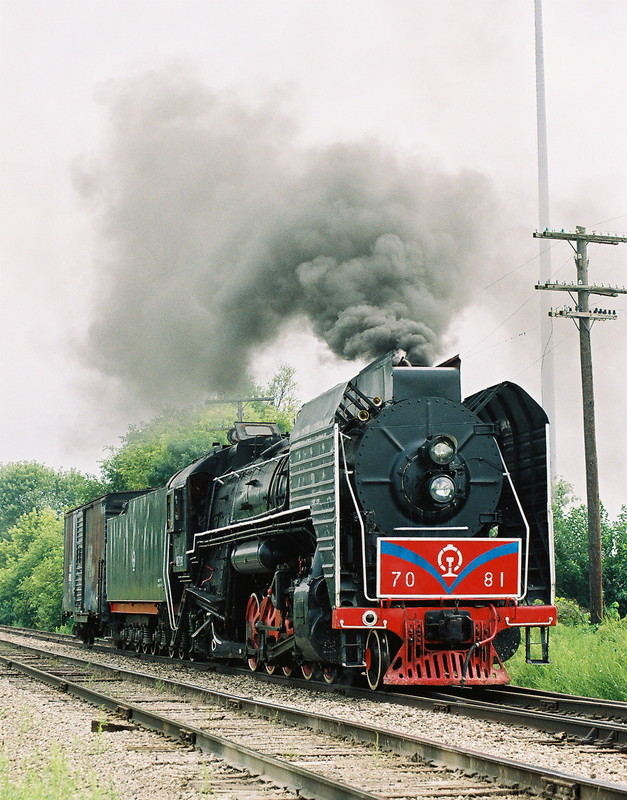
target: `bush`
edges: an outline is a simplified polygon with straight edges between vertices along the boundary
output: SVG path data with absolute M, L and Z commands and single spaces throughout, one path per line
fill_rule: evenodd
M 572 487 L 560 479 L 553 487 L 553 514 L 555 541 L 556 591 L 559 596 L 575 599 L 580 605 L 589 602 L 588 522 L 586 506 L 578 501 L 572 493 Z M 605 509 L 601 509 L 601 525 L 604 601 L 607 608 L 615 607 L 619 615 L 627 615 L 627 583 L 624 578 L 627 573 L 627 506 L 623 506 L 615 520 L 610 520 Z
M 583 624 L 589 622 L 589 612 L 578 604 L 575 600 L 561 597 L 555 597 L 555 603 L 557 610 L 559 623 L 568 626 L 574 626 Z
M 551 632 L 550 664 L 545 666 L 530 665 L 525 662 L 524 644 L 507 665 L 513 683 L 526 687 L 621 701 L 627 701 L 627 623 L 624 619 L 607 621 L 598 626 L 559 623 Z

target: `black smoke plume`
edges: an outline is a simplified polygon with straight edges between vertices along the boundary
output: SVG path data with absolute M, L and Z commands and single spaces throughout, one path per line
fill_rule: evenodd
M 286 322 L 301 318 L 343 359 L 371 358 L 400 346 L 414 364 L 429 364 L 439 352 L 442 336 L 464 304 L 483 264 L 479 246 L 493 211 L 492 193 L 484 177 L 472 172 L 450 175 L 431 166 L 395 156 L 374 142 L 344 143 L 312 150 L 298 145 L 293 123 L 273 104 L 251 109 L 211 92 L 185 72 L 156 72 L 108 89 L 105 97 L 110 109 L 110 132 L 102 154 L 76 171 L 78 188 L 97 206 L 103 248 L 98 260 L 100 283 L 87 348 L 91 362 L 153 404 L 214 391 L 235 391 L 257 349 L 272 340 Z

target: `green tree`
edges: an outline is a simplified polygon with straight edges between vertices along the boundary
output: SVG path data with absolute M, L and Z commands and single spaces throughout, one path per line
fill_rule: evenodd
M 7 531 L 18 522 L 21 516 L 34 510 L 52 509 L 58 513 L 81 504 L 103 493 L 105 489 L 104 485 L 94 477 L 85 475 L 75 470 L 57 470 L 34 461 L 25 461 L 0 465 L 0 538 L 6 535 Z
M 121 445 L 117 448 L 111 448 L 111 455 L 101 463 L 103 476 L 112 491 L 123 491 L 163 486 L 174 473 L 207 452 L 216 444 L 226 443 L 226 433 L 229 426 L 216 406 L 203 406 L 183 411 L 167 411 L 146 423 L 130 426 L 127 432 L 121 439 Z
M 222 402 L 218 399 L 205 405 L 183 410 L 168 410 L 146 423 L 130 426 L 119 447 L 110 449 L 110 455 L 101 462 L 103 478 L 112 491 L 122 491 L 164 486 L 174 473 L 208 452 L 214 445 L 227 443 L 227 434 L 237 416 L 234 403 Z M 284 433 L 291 429 L 296 408 L 294 368 L 284 363 L 267 384 L 249 384 L 243 396 L 272 396 L 274 403 L 252 402 L 247 404 L 244 413 L 247 421 L 275 421 Z
M 292 420 L 297 410 L 297 401 L 296 397 L 297 389 L 297 384 L 295 378 L 296 369 L 287 363 L 283 363 L 269 382 L 265 385 L 260 385 L 259 390 L 265 395 L 273 397 L 273 402 L 274 408 L 280 412 L 280 416 Z
M 553 515 L 555 539 L 556 594 L 576 601 L 586 608 L 589 600 L 589 585 L 587 508 L 574 497 L 572 486 L 561 479 L 553 487 Z M 627 614 L 627 507 L 623 506 L 619 515 L 615 521 L 611 521 L 605 509 L 601 510 L 601 522 L 604 599 L 606 608 L 617 602 L 621 615 Z
M 623 506 L 617 518 L 611 526 L 604 541 L 604 548 L 607 554 L 603 565 L 605 597 L 605 606 L 608 608 L 618 602 L 618 611 L 621 616 L 627 616 L 627 507 Z
M 30 626 L 47 629 L 53 629 L 60 624 L 63 580 L 63 523 L 55 509 L 46 508 L 21 515 L 16 525 L 9 529 L 5 539 L 0 542 L 0 623 Z

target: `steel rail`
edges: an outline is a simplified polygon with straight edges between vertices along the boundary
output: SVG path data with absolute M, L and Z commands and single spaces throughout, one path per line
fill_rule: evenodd
M 515 686 L 505 686 L 496 688 L 474 689 L 470 692 L 461 693 L 446 688 L 430 691 L 434 698 L 480 702 L 494 706 L 496 704 L 506 705 L 510 708 L 530 709 L 532 705 L 536 711 L 550 711 L 585 716 L 592 722 L 613 719 L 620 724 L 627 726 L 627 703 L 600 698 L 582 697 Z
M 608 717 L 613 716 L 627 722 L 627 702 L 617 701 L 573 695 L 550 691 L 512 685 L 497 687 L 486 687 L 473 692 L 474 696 L 480 698 L 484 697 L 492 702 L 492 697 L 512 705 L 520 705 L 531 702 L 542 710 L 543 707 L 562 711 L 582 714 L 587 713 L 594 715 L 602 714 Z
M 627 787 L 572 775 L 437 742 L 424 738 L 402 734 L 380 727 L 365 725 L 326 715 L 315 715 L 273 703 L 264 702 L 186 683 L 157 677 L 143 673 L 95 664 L 76 658 L 43 652 L 43 655 L 74 664 L 89 665 L 104 673 L 109 673 L 149 686 L 160 685 L 207 699 L 218 705 L 236 707 L 250 714 L 340 737 L 347 737 L 415 759 L 419 758 L 450 769 L 458 769 L 468 773 L 476 773 L 508 785 L 519 784 L 548 796 L 556 795 L 584 800 L 627 800 Z M 86 687 L 46 672 L 40 679 L 41 671 L 14 658 L 0 655 L 0 661 L 51 684 L 59 687 L 80 698 L 108 708 L 128 719 L 210 750 L 215 739 L 218 750 L 211 750 L 225 759 L 236 758 L 242 746 L 179 722 L 170 720 Z M 262 757 L 256 770 L 280 782 L 278 771 L 281 765 L 290 772 L 294 766 L 260 753 Z M 343 798 L 373 798 L 377 796 L 363 793 L 330 795 L 331 800 Z M 243 758 L 253 758 L 254 750 L 243 748 Z M 323 784 L 316 791 L 327 791 L 328 779 L 324 778 Z M 16 645 L 25 650 L 42 652 L 24 645 Z M 305 788 L 287 783 L 292 788 Z M 348 792 L 355 791 L 350 787 L 344 787 Z M 225 742 L 235 747 L 231 751 Z M 327 794 L 321 793 L 319 798 L 326 798 Z M 306 774 L 298 779 L 307 780 Z
M 507 697 L 501 698 L 497 696 L 494 700 L 463 697 L 445 692 L 430 692 L 428 696 L 404 695 L 392 696 L 389 702 L 412 706 L 426 706 L 437 712 L 453 714 L 461 716 L 504 723 L 510 725 L 521 725 L 555 733 L 565 733 L 580 739 L 604 745 L 612 744 L 622 748 L 627 747 L 627 724 L 619 721 L 582 716 L 573 716 L 563 713 L 557 713 L 558 707 L 554 705 L 554 710 L 545 710 L 514 705 L 503 705 L 509 701 Z M 571 702 L 572 712 L 582 714 L 581 707 Z M 594 701 L 590 701 L 589 709 L 594 706 Z M 615 706 L 609 706 L 608 709 L 615 710 Z M 597 707 L 596 714 L 601 710 Z

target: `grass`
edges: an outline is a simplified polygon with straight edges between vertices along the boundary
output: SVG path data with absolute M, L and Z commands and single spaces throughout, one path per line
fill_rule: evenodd
M 54 628 L 54 632 L 61 634 L 74 635 L 74 624 L 72 620 L 68 620 L 68 622 Z
M 97 786 L 95 776 L 91 775 L 86 779 L 72 770 L 61 748 L 53 748 L 50 754 L 42 763 L 32 764 L 30 760 L 19 765 L 10 762 L 5 756 L 0 758 L 0 800 L 117 800 L 117 795 L 111 790 L 106 790 Z
M 525 662 L 524 643 L 516 654 L 506 665 L 513 684 L 528 687 L 598 698 L 627 701 L 627 619 L 619 620 L 608 620 L 598 626 L 581 623 L 568 625 L 559 623 L 550 633 L 550 664 L 545 666 L 530 665 Z

